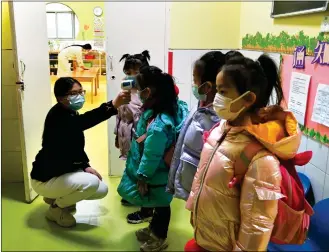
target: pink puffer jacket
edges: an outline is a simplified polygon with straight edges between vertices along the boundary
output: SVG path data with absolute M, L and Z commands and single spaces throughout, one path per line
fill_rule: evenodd
M 192 219 L 195 232 L 195 239 L 198 245 L 209 251 L 230 251 L 234 250 L 255 251 L 266 251 L 277 212 L 278 199 L 284 197 L 280 192 L 281 174 L 277 157 L 284 159 L 289 159 L 295 156 L 299 146 L 301 136 L 298 128 L 298 124 L 292 113 L 286 113 L 285 119 L 272 121 L 261 124 L 253 125 L 249 122 L 245 127 L 232 127 L 222 144 L 218 147 L 217 142 L 224 131 L 230 126 L 224 121 L 220 126 L 214 129 L 204 145 L 198 169 L 193 182 L 192 189 L 186 206 L 192 213 Z M 240 186 L 229 189 L 228 185 L 234 175 L 234 163 L 248 143 L 256 139 L 265 146 L 267 150 L 260 151 L 253 159 Z

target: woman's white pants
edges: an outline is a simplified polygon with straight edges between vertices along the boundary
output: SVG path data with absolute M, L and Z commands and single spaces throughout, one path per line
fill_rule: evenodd
M 57 76 L 60 77 L 68 77 L 72 75 L 71 69 L 71 65 L 66 57 L 59 55 L 58 59 L 58 63 Z
M 55 203 L 58 207 L 63 208 L 73 205 L 82 200 L 92 200 L 104 198 L 108 194 L 108 189 L 107 185 L 96 176 L 92 174 L 81 171 L 70 173 L 65 174 L 58 177 L 53 178 L 46 182 L 41 182 L 36 180 L 32 180 L 32 187 L 38 194 L 47 198 L 54 199 L 56 200 Z

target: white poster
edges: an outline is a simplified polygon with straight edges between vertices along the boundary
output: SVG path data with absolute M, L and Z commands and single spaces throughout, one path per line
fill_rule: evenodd
M 292 72 L 290 83 L 290 88 L 288 106 L 289 110 L 293 112 L 298 122 L 303 125 L 305 124 L 305 117 L 309 88 L 310 80 L 311 76 L 309 75 L 304 74 L 295 72 Z
M 317 90 L 316 96 L 315 98 L 312 116 L 312 121 L 322 124 L 328 127 L 329 127 L 329 84 L 319 84 Z

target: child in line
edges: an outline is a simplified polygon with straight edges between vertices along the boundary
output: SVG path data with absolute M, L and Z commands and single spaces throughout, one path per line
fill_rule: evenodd
M 231 51 L 225 54 L 219 51 L 210 51 L 203 55 L 200 59 L 195 62 L 193 72 L 193 79 L 194 83 L 192 87 L 193 94 L 199 101 L 197 106 L 191 111 L 184 124 L 176 144 L 175 151 L 171 165 L 168 182 L 167 191 L 173 194 L 177 198 L 182 199 L 186 201 L 190 192 L 194 176 L 198 166 L 203 145 L 203 132 L 211 129 L 220 120 L 215 112 L 213 108 L 213 101 L 216 94 L 216 79 L 219 69 L 221 69 L 227 59 L 234 56 L 242 56 L 242 54 L 236 51 Z
M 129 104 L 122 106 L 118 109 L 118 114 L 116 118 L 116 123 L 115 132 L 116 138 L 115 140 L 116 146 L 120 151 L 120 159 L 126 160 L 131 145 L 133 134 L 133 132 L 142 113 L 142 104 L 137 94 L 137 89 L 132 87 L 131 92 L 131 101 Z M 123 59 L 124 61 L 123 71 L 127 77 L 124 79 L 130 79 L 134 81 L 136 77 L 139 72 L 140 68 L 144 67 L 149 66 L 150 55 L 148 50 L 146 50 L 141 53 L 132 55 L 128 54 L 124 54 L 120 60 L 120 63 Z M 127 222 L 132 224 L 136 224 L 148 221 L 150 221 L 153 215 L 153 208 L 141 208 L 139 211 L 132 213 L 127 216 Z M 121 200 L 122 205 L 127 206 L 132 206 L 129 202 L 124 199 Z
M 217 92 L 213 105 L 217 114 L 222 120 L 219 126 L 213 129 L 204 145 L 199 165 L 186 206 L 192 212 L 191 219 L 195 235 L 195 240 L 191 240 L 184 249 L 187 251 L 197 250 L 220 251 L 266 251 L 270 238 L 277 212 L 280 195 L 281 176 L 278 158 L 289 159 L 295 156 L 300 143 L 300 133 L 296 119 L 292 113 L 284 111 L 280 106 L 283 96 L 282 89 L 276 65 L 270 57 L 263 55 L 256 61 L 242 57 L 235 57 L 228 61 L 217 76 L 216 82 Z M 245 174 L 237 174 L 233 166 L 245 147 L 254 141 L 260 142 L 264 147 L 251 161 Z M 276 92 L 277 98 L 276 105 L 267 108 L 273 88 Z M 236 187 L 234 184 L 238 175 L 242 176 L 242 180 Z
M 188 112 L 186 103 L 178 100 L 173 79 L 169 74 L 163 72 L 157 67 L 151 66 L 142 68 L 136 78 L 139 97 L 142 101 L 144 110 L 137 125 L 135 135 L 128 156 L 124 173 L 118 188 L 118 193 L 124 198 L 135 205 L 154 208 L 154 213 L 149 227 L 136 231 L 137 238 L 142 244 L 140 248 L 143 251 L 159 251 L 167 247 L 167 235 L 171 213 L 170 204 L 172 200 L 172 195 L 166 192 L 169 168 L 166 164 L 165 159 L 165 155 L 177 138 Z

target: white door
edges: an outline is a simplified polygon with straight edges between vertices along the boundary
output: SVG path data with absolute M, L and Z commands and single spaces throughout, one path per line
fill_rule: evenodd
M 32 164 L 37 153 L 41 147 L 42 135 L 45 117 L 51 106 L 51 96 L 49 70 L 48 41 L 47 36 L 46 3 L 38 2 L 10 2 L 10 10 L 13 38 L 13 47 L 15 55 L 15 67 L 17 74 L 17 81 L 23 80 L 24 85 L 17 85 L 21 131 L 21 137 L 25 194 L 26 201 L 31 202 L 37 195 L 31 187 L 30 175 Z
M 149 50 L 151 58 L 150 63 L 166 71 L 167 66 L 166 62 L 167 60 L 168 48 L 167 44 L 168 38 L 169 24 L 168 20 L 169 16 L 169 3 L 163 2 L 106 2 L 105 5 L 107 45 L 106 43 L 107 63 L 107 70 L 108 100 L 112 99 L 117 95 L 120 90 L 120 85 L 121 81 L 124 77 L 123 70 L 123 64 L 118 62 L 123 54 L 127 53 L 132 54 L 140 53 L 144 50 Z M 115 125 L 115 116 L 109 120 L 109 175 L 119 176 L 123 173 L 125 162 L 119 160 L 119 152 L 115 147 L 114 143 L 115 137 L 113 133 Z

